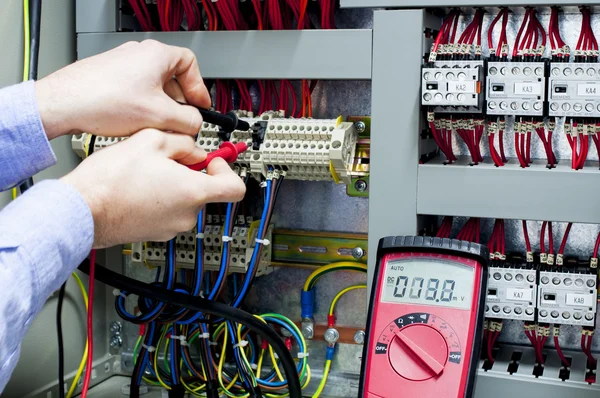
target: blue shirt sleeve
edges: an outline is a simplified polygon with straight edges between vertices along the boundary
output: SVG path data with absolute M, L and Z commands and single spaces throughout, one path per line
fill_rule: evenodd
M 8 189 L 31 176 L 55 163 L 56 159 L 43 128 L 36 102 L 34 82 L 29 81 L 16 85 L 7 87 L 0 90 L 0 191 Z
M 72 186 L 57 180 L 47 180 L 39 183 L 0 211 L 0 394 L 6 385 L 19 357 L 21 342 L 33 319 L 43 306 L 46 300 L 69 276 L 91 250 L 94 234 L 93 219 L 89 208 L 81 196 Z M 0 90 L 0 187 L 14 184 L 54 163 L 55 158 L 49 145 L 38 113 L 32 82 Z

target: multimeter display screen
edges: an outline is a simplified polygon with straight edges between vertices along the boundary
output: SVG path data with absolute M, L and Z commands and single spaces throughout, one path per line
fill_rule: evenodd
M 441 306 L 463 309 L 471 309 L 474 284 L 474 268 L 462 264 L 423 258 L 410 258 L 412 259 L 390 261 L 387 263 L 382 297 L 382 302 L 420 304 L 424 305 Z

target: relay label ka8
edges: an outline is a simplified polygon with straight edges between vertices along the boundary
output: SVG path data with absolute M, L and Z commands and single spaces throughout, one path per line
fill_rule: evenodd
M 478 245 L 435 238 L 409 237 L 383 238 L 379 245 L 378 261 L 367 326 L 368 343 L 364 346 L 360 397 L 398 397 L 398 391 L 403 391 L 403 396 L 418 396 L 426 398 L 471 396 L 476 371 L 483 319 L 483 310 L 487 277 L 486 256 L 477 261 L 474 252 L 481 250 Z M 461 256 L 460 244 L 474 249 L 465 257 Z

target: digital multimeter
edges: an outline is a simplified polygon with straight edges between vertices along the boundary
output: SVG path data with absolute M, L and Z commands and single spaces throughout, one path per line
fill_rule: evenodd
M 473 393 L 481 342 L 483 327 L 489 253 L 486 247 L 468 242 L 436 238 L 410 237 L 387 237 L 380 240 L 377 255 L 377 263 L 371 295 L 367 325 L 367 341 L 364 346 L 359 397 L 370 398 L 398 398 L 402 397 L 435 398 L 471 397 Z

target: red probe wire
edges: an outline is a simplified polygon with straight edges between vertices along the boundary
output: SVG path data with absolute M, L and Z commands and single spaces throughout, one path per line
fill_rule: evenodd
M 526 220 L 522 220 L 522 226 L 524 238 L 525 239 L 526 249 L 528 253 L 532 252 L 530 240 L 528 232 L 527 224 Z
M 86 398 L 90 383 L 93 366 L 93 307 L 94 297 L 96 250 L 92 249 L 90 253 L 89 260 L 90 264 L 89 269 L 88 296 L 87 328 L 87 340 L 88 356 L 84 378 L 81 395 L 82 398 Z

